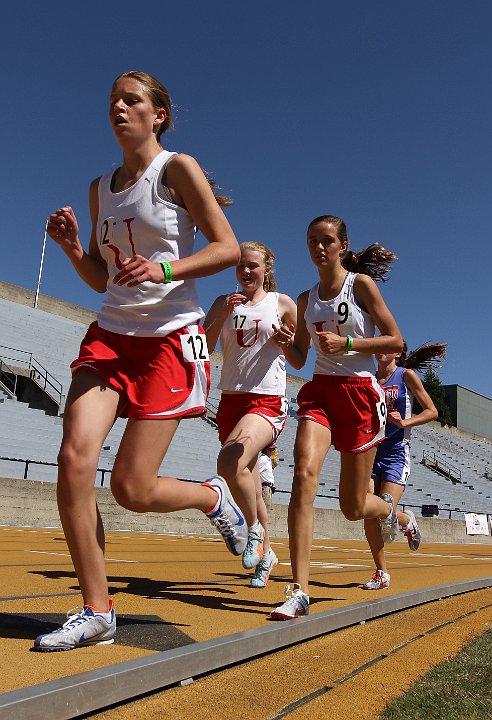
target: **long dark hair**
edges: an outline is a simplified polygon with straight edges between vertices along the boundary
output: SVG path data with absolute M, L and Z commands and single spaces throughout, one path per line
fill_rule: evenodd
M 391 263 L 398 258 L 394 253 L 376 242 L 365 248 L 357 252 L 349 249 L 341 259 L 342 264 L 345 269 L 351 272 L 365 274 L 369 276 L 376 281 L 387 281 L 386 276 L 391 269 Z M 310 222 L 308 226 L 308 232 L 311 227 L 321 222 L 325 222 L 335 226 L 340 241 L 349 243 L 345 222 L 339 217 L 332 215 L 323 215 L 317 217 Z
M 443 343 L 433 343 L 427 342 L 412 351 L 408 352 L 407 342 L 404 342 L 403 350 L 396 362 L 397 366 L 403 367 L 406 369 L 413 369 L 421 372 L 425 370 L 433 369 L 440 366 L 439 361 L 444 360 L 446 356 L 447 348 L 447 344 Z

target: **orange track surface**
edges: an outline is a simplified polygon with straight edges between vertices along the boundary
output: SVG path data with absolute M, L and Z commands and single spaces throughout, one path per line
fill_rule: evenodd
M 80 603 L 77 583 L 61 530 L 0 528 L 0 652 L 3 659 L 0 693 L 175 647 L 265 625 L 269 611 L 283 599 L 283 589 L 290 572 L 286 540 L 278 540 L 273 544 L 280 561 L 266 589 L 249 589 L 247 572 L 242 569 L 240 561 L 229 554 L 219 537 L 175 536 L 108 532 L 106 556 L 109 581 L 121 627 L 115 645 L 90 647 L 62 653 L 30 653 L 33 637 L 64 621 L 64 612 Z M 393 647 L 402 627 L 415 634 L 417 628 L 438 624 L 445 614 L 457 617 L 471 607 L 481 607 L 492 602 L 492 591 L 486 590 L 468 594 L 436 603 L 333 634 L 194 683 L 132 705 L 131 718 L 169 716 L 169 711 L 185 699 L 189 714 L 201 686 L 207 698 L 214 698 L 213 684 L 219 684 L 218 696 L 209 709 L 213 718 L 226 682 L 231 682 L 235 694 L 248 699 L 248 689 L 253 683 L 257 694 L 265 676 L 273 685 L 265 712 L 252 712 L 251 697 L 247 700 L 243 715 L 239 706 L 234 720 L 244 717 L 268 718 L 304 694 L 303 686 L 323 687 L 379 653 L 387 645 Z M 397 542 L 387 548 L 392 587 L 379 593 L 391 594 L 492 575 L 492 547 L 488 545 L 424 544 L 416 554 L 409 551 L 406 542 Z M 358 587 L 372 575 L 373 564 L 366 544 L 358 541 L 316 541 L 312 558 L 311 613 L 369 600 L 372 594 Z M 483 631 L 492 620 L 490 607 L 450 626 L 456 630 L 440 631 L 449 641 L 436 643 L 436 633 L 411 644 L 407 658 L 412 658 L 418 644 L 431 647 L 418 652 L 411 673 L 402 673 L 401 654 L 385 659 L 387 678 L 383 700 L 404 691 L 409 679 L 460 648 L 470 637 Z M 339 696 L 354 702 L 368 693 L 370 684 L 354 694 L 355 678 L 295 711 L 290 717 L 331 717 L 322 702 L 333 703 Z M 144 703 L 158 702 L 159 697 L 171 703 L 171 708 L 161 704 L 156 711 Z M 354 705 L 358 717 L 378 717 L 367 713 Z M 210 717 L 201 703 L 201 720 Z M 294 663 L 288 674 L 284 669 Z

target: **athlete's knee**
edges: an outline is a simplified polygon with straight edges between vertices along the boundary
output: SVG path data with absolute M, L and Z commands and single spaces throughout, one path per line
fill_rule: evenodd
M 77 478 L 88 472 L 95 472 L 97 465 L 86 450 L 68 441 L 62 443 L 57 459 L 59 472 L 62 482 L 69 482 L 70 478 Z
M 113 496 L 118 504 L 128 510 L 135 512 L 146 512 L 147 510 L 148 502 L 139 490 L 131 485 L 131 483 L 121 483 L 111 481 L 111 489 Z
M 359 521 L 364 519 L 364 505 L 357 503 L 353 498 L 349 501 L 345 501 L 340 498 L 340 509 L 345 518 L 350 521 Z
M 301 465 L 295 468 L 292 486 L 291 498 L 291 502 L 296 505 L 311 504 L 314 502 L 317 493 L 319 476 L 307 465 L 305 466 Z
M 245 451 L 246 449 L 243 443 L 235 441 L 225 444 L 221 449 L 217 461 L 217 473 L 227 479 L 236 476 L 246 465 Z
M 130 471 L 121 474 L 116 464 L 112 472 L 110 485 L 113 496 L 118 504 L 128 510 L 135 512 L 147 512 L 151 503 L 151 495 L 145 483 L 143 483 Z

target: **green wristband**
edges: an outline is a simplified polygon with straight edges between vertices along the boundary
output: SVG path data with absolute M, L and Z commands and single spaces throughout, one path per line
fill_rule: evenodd
M 345 350 L 346 353 L 350 352 L 352 349 L 353 344 L 353 340 L 352 336 L 348 335 L 347 338 L 347 342 Z
M 159 264 L 161 264 L 164 276 L 164 283 L 168 284 L 172 282 L 172 270 L 171 266 L 169 262 L 162 262 Z

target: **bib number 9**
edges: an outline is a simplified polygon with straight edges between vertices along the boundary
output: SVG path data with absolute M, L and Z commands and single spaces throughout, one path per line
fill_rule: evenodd
M 386 403 L 383 401 L 377 403 L 377 408 L 378 414 L 380 418 L 380 427 L 381 427 L 385 426 L 387 418 L 387 412 Z

